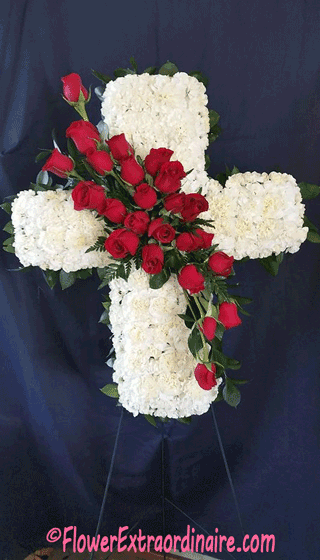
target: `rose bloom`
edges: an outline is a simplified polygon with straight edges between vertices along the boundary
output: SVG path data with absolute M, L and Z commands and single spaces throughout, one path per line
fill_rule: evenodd
M 149 274 L 157 274 L 161 272 L 163 268 L 164 260 L 164 254 L 162 248 L 155 244 L 150 244 L 144 246 L 142 250 L 142 258 L 143 260 L 142 265 L 142 269 Z
M 72 198 L 74 202 L 74 209 L 78 211 L 85 209 L 95 209 L 99 214 L 103 213 L 105 206 L 106 197 L 104 188 L 101 186 L 96 184 L 92 181 L 80 181 L 72 191 Z
M 156 204 L 157 200 L 157 194 L 155 190 L 146 183 L 141 183 L 136 189 L 136 191 L 133 197 L 136 204 L 140 207 L 144 209 L 151 209 Z
M 202 274 L 197 270 L 196 266 L 192 264 L 187 264 L 189 265 L 184 266 L 180 272 L 178 276 L 178 281 L 182 288 L 187 289 L 191 295 L 192 294 L 198 293 L 204 289 L 204 278 Z
M 63 85 L 63 95 L 66 100 L 75 103 L 79 102 L 80 92 L 82 92 L 86 101 L 88 98 L 88 91 L 84 87 L 82 83 L 81 77 L 76 73 L 73 73 L 61 78 Z
M 121 177 L 123 180 L 131 185 L 136 185 L 141 182 L 144 178 L 145 174 L 143 168 L 141 167 L 133 156 L 131 156 L 121 162 Z
M 113 162 L 109 154 L 104 150 L 91 149 L 87 151 L 86 156 L 88 162 L 98 174 L 103 176 L 109 172 L 113 169 Z
M 97 128 L 91 123 L 87 121 L 80 120 L 72 122 L 66 131 L 66 137 L 72 139 L 75 144 L 77 148 L 81 153 L 86 154 L 97 147 L 97 142 L 101 141 Z
M 135 212 L 129 213 L 126 217 L 124 221 L 124 226 L 138 235 L 144 234 L 147 230 L 150 219 L 147 213 L 142 211 L 137 211 Z
M 219 311 L 218 319 L 224 326 L 227 329 L 240 325 L 242 322 L 238 315 L 236 303 L 232 303 L 224 302 L 220 304 Z
M 164 193 L 172 193 L 179 190 L 181 186 L 181 179 L 185 177 L 186 174 L 181 163 L 177 161 L 170 162 L 170 161 L 162 164 L 159 172 L 155 180 L 155 185 L 158 189 L 160 191 Z
M 202 228 L 197 228 L 194 233 L 194 234 L 198 239 L 198 248 L 201 249 L 205 249 L 211 247 L 213 238 L 214 238 L 214 234 L 208 233 L 201 229 Z
M 200 387 L 205 390 L 209 390 L 213 388 L 217 383 L 215 375 L 216 371 L 215 363 L 211 365 L 211 371 L 203 364 L 198 364 L 195 369 L 194 374 L 197 381 Z
M 120 134 L 121 135 L 116 135 L 111 138 L 106 142 L 109 147 L 113 157 L 118 161 L 121 162 L 130 157 L 133 156 L 134 152 L 132 147 L 127 141 L 125 137 L 124 133 Z
M 105 198 L 105 205 L 104 209 L 102 213 L 106 218 L 112 222 L 117 223 L 122 223 L 127 213 L 126 207 L 120 200 L 112 198 Z
M 184 220 L 189 222 L 190 221 L 194 221 L 198 216 L 201 213 L 208 210 L 209 206 L 208 202 L 204 196 L 198 193 L 191 193 L 186 195 L 184 206 L 181 211 L 181 215 Z
M 104 245 L 106 250 L 115 258 L 124 258 L 129 254 L 134 255 L 138 249 L 139 243 L 139 237 L 134 233 L 124 228 L 119 229 L 115 230 L 110 234 L 106 240 Z
M 175 238 L 176 232 L 174 228 L 169 224 L 163 222 L 163 218 L 159 218 L 155 219 L 150 223 L 148 230 L 148 236 L 151 236 L 162 243 L 170 243 Z
M 208 264 L 212 271 L 216 274 L 222 276 L 228 277 L 232 271 L 232 267 L 234 262 L 234 257 L 226 255 L 224 252 L 217 252 L 212 255 L 209 259 Z
M 146 157 L 144 162 L 146 171 L 154 177 L 160 169 L 162 164 L 169 161 L 171 157 L 174 152 L 170 149 L 162 148 L 154 149 L 152 148 L 149 153 Z
M 74 164 L 70 157 L 61 154 L 59 150 L 55 148 L 51 154 L 42 168 L 42 171 L 49 171 L 53 173 L 62 178 L 66 178 L 73 169 L 74 168 Z
M 167 196 L 164 200 L 164 206 L 166 210 L 171 212 L 173 213 L 177 213 L 181 212 L 184 207 L 185 202 L 186 198 L 186 194 L 183 192 L 179 193 L 174 193 Z
M 199 326 L 199 328 L 206 338 L 211 341 L 214 338 L 217 325 L 217 324 L 216 320 L 212 317 L 205 317 L 203 321 L 201 326 Z

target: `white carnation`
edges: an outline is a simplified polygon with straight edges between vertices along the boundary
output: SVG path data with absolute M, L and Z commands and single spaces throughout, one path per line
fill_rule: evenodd
M 96 214 L 89 210 L 75 211 L 70 191 L 59 189 L 55 191 L 42 191 L 36 192 L 32 190 L 21 191 L 15 199 L 12 205 L 12 221 L 14 229 L 14 243 L 15 253 L 23 266 L 38 266 L 44 270 L 58 270 L 62 269 L 66 272 L 95 267 L 103 267 L 108 264 L 109 258 L 106 252 L 93 251 L 86 253 L 87 249 L 95 244 L 99 236 L 104 236 L 103 222 L 96 219 Z
M 155 291 L 148 286 L 148 276 L 141 268 L 131 273 L 127 283 L 120 278 L 112 281 L 110 285 L 110 296 L 111 300 L 110 319 L 114 336 L 113 341 L 116 353 L 113 378 L 118 384 L 120 403 L 135 416 L 140 413 L 173 418 L 183 417 L 206 412 L 217 396 L 220 378 L 216 387 L 208 391 L 201 389 L 194 376 L 194 370 L 197 364 L 189 350 L 187 342 L 190 331 L 177 314 L 185 312 L 186 305 L 183 292 L 174 276 L 161 288 Z

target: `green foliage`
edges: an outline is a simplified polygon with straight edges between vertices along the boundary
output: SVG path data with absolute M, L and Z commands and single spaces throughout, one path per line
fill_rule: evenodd
M 157 424 L 154 416 L 147 414 L 144 415 L 144 416 L 147 421 L 153 426 L 157 428 Z
M 119 398 L 118 388 L 117 384 L 107 384 L 102 388 L 100 389 L 102 393 L 103 393 L 108 396 L 114 398 Z
M 75 272 L 70 272 L 68 273 L 61 269 L 59 273 L 59 279 L 62 290 L 64 290 L 72 286 L 75 282 L 77 278 L 77 276 Z
M 104 84 L 106 84 L 113 80 L 112 79 L 111 77 L 96 71 L 92 69 L 92 74 L 97 78 Z
M 298 185 L 300 189 L 301 195 L 304 200 L 309 200 L 314 198 L 318 196 L 320 192 L 320 186 L 314 184 L 310 184 L 305 182 L 302 182 L 298 184 Z
M 165 75 L 172 76 L 179 71 L 177 66 L 173 63 L 169 61 L 166 62 L 166 63 L 161 66 L 158 73 L 162 75 Z
M 278 273 L 280 264 L 282 263 L 284 255 L 285 254 L 281 253 L 278 255 L 274 255 L 274 254 L 268 257 L 259 259 L 260 264 L 265 268 L 267 272 L 271 274 L 272 276 L 276 276 Z
M 95 244 L 87 249 L 85 252 L 88 253 L 92 251 L 99 251 L 101 252 L 105 251 L 105 250 L 104 244 L 106 237 L 99 236 Z
M 59 271 L 45 270 L 44 269 L 43 274 L 45 279 L 48 285 L 51 289 L 53 289 L 59 278 Z
M 222 394 L 224 399 L 229 405 L 233 407 L 237 407 L 240 402 L 241 398 L 241 396 L 240 392 L 236 386 L 234 384 L 227 376 L 226 378 L 224 388 L 223 387 Z
M 189 73 L 189 76 L 195 77 L 199 82 L 203 83 L 205 87 L 207 87 L 209 82 L 209 79 L 199 71 L 194 71 Z
M 199 351 L 203 348 L 203 345 L 201 335 L 198 326 L 195 324 L 188 338 L 188 345 L 189 349 L 193 356 L 197 359 L 197 355 Z
M 168 280 L 170 277 L 170 271 L 164 269 L 158 274 L 150 275 L 149 282 L 149 284 L 150 288 L 154 289 L 158 289 L 162 287 Z
M 320 236 L 317 228 L 305 215 L 304 220 L 304 226 L 308 227 L 309 229 L 307 236 L 307 240 L 313 243 L 320 243 Z

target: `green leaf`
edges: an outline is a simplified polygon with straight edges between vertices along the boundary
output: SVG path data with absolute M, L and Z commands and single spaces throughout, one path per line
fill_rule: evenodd
M 100 280 L 102 281 L 104 278 L 108 270 L 108 267 L 98 268 L 100 267 L 96 268 L 97 273 Z
M 231 406 L 233 407 L 237 407 L 240 402 L 241 398 L 241 396 L 240 392 L 237 388 L 229 378 L 226 378 L 225 386 L 224 387 L 222 392 L 224 400 Z
M 7 214 L 11 215 L 11 203 L 7 202 L 5 202 L 0 205 L 0 206 Z
M 248 383 L 248 380 L 233 379 L 229 378 L 228 378 L 230 381 L 236 385 L 243 385 Z
M 157 428 L 157 426 L 156 421 L 154 417 L 148 414 L 145 414 L 144 416 L 147 421 L 153 426 Z
M 166 283 L 170 276 L 170 272 L 169 272 L 165 269 L 163 269 L 159 274 L 155 274 L 150 276 L 149 283 L 150 288 L 154 289 L 158 289 L 160 288 Z
M 221 132 L 221 128 L 217 125 L 215 125 L 210 131 L 208 135 L 209 144 L 213 143 L 218 137 L 219 136 Z
M 14 237 L 12 236 L 8 237 L 8 238 L 4 240 L 3 244 L 4 246 L 11 245 L 12 245 L 14 241 Z
M 197 354 L 203 347 L 201 335 L 197 325 L 195 325 L 188 338 L 188 346 L 190 351 L 195 358 L 197 358 Z
M 110 83 L 108 82 L 112 81 L 112 78 L 108 76 L 96 71 L 92 69 L 91 72 L 92 70 L 93 75 L 97 78 L 102 82 L 105 84 Z
M 278 273 L 279 267 L 282 261 L 284 256 L 282 252 L 278 255 L 272 255 L 268 257 L 259 259 L 260 264 L 273 276 L 276 276 Z
M 185 323 L 188 328 L 192 328 L 195 322 L 194 318 L 186 314 L 178 314 L 178 315 Z
M 157 69 L 158 68 L 154 66 L 150 66 L 145 69 L 143 73 L 147 73 L 151 75 L 156 73 Z
M 73 285 L 77 278 L 77 276 L 75 272 L 71 272 L 67 273 L 62 268 L 60 271 L 59 278 L 62 289 L 63 290 L 67 289 L 68 288 Z
M 15 248 L 11 245 L 6 245 L 8 246 L 3 246 L 3 250 L 9 253 L 15 254 Z
M 163 65 L 161 66 L 159 70 L 159 74 L 164 75 L 172 76 L 179 71 L 177 66 L 173 63 L 169 61 L 168 61 Z
M 117 384 L 107 384 L 103 388 L 99 389 L 106 395 L 113 398 L 119 398 L 119 396 Z
M 109 312 L 106 308 L 99 319 L 99 323 L 106 324 L 104 325 L 109 325 L 110 323 Z
M 304 217 L 304 226 L 308 227 L 309 229 L 309 230 L 317 232 L 318 230 L 316 226 L 308 219 L 306 215 Z
M 312 231 L 309 230 L 307 236 L 307 240 L 313 243 L 320 243 L 320 236 L 318 232 Z
M 209 169 L 211 162 L 210 158 L 208 154 L 205 154 L 205 170 L 207 171 Z
M 138 69 L 136 61 L 134 57 L 133 56 L 129 58 L 130 62 L 130 63 L 135 71 L 135 73 L 138 73 Z
M 189 76 L 195 77 L 197 80 L 205 85 L 205 87 L 207 87 L 209 82 L 209 79 L 205 76 L 199 71 L 189 72 Z
M 45 279 L 48 285 L 52 290 L 53 288 L 57 282 L 59 277 L 59 271 L 45 270 L 44 269 L 43 274 Z
M 218 123 L 220 119 L 220 115 L 215 111 L 213 110 L 209 110 L 209 116 L 210 130 Z
M 305 182 L 302 182 L 298 184 L 303 199 L 306 200 L 312 199 L 318 196 L 320 192 L 320 186 L 314 184 L 310 184 Z
M 245 297 L 232 294 L 229 294 L 235 301 L 241 305 L 246 305 L 251 303 L 254 301 L 250 298 L 247 298 Z
M 187 424 L 187 425 L 191 423 L 192 419 L 192 417 L 184 417 L 182 418 L 177 418 L 178 421 L 183 424 Z
M 82 279 L 86 279 L 92 275 L 92 269 L 81 269 L 75 273 L 77 278 Z
M 35 161 L 35 163 L 37 163 L 44 159 L 44 158 L 48 158 L 52 152 L 52 150 L 51 150 L 45 149 L 47 150 L 43 150 L 36 156 Z
M 79 153 L 72 139 L 71 138 L 67 138 L 67 149 L 69 154 L 72 158 L 72 159 L 76 161 L 79 157 Z
M 128 75 L 129 74 L 135 74 L 135 72 L 128 68 L 127 69 L 121 68 L 119 68 L 114 71 L 114 75 L 116 78 L 120 77 L 124 77 Z

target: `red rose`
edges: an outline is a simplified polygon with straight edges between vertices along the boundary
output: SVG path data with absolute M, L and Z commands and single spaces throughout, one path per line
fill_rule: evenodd
M 104 176 L 106 173 L 111 171 L 113 167 L 113 162 L 110 156 L 106 151 L 102 150 L 91 149 L 87 151 L 86 156 L 88 162 L 98 174 Z
M 181 163 L 177 161 L 169 162 L 163 163 L 161 167 L 158 175 L 155 180 L 155 185 L 161 192 L 166 193 L 172 193 L 179 190 L 181 186 L 181 179 L 185 177 L 186 174 Z
M 147 213 L 142 211 L 134 211 L 136 212 L 129 213 L 126 217 L 124 221 L 124 226 L 128 229 L 139 235 L 144 234 L 147 230 L 150 219 Z
M 112 222 L 117 223 L 122 223 L 127 213 L 126 207 L 120 200 L 112 198 L 105 198 L 105 206 L 103 212 L 101 212 L 106 218 Z
M 66 178 L 73 169 L 74 165 L 73 161 L 67 156 L 61 154 L 59 150 L 55 148 L 51 154 L 42 168 L 42 171 L 49 171 L 57 175 L 62 178 Z
M 127 141 L 123 132 L 122 134 L 114 136 L 107 141 L 107 143 L 113 156 L 117 161 L 121 162 L 129 157 L 133 156 L 134 152 L 132 147 Z
M 144 162 L 146 170 L 150 175 L 155 176 L 159 170 L 162 164 L 169 161 L 173 151 L 169 149 L 163 148 L 156 149 L 151 149 L 149 153 L 146 157 Z
M 205 249 L 211 247 L 214 234 L 210 234 L 199 228 L 195 230 L 194 234 L 198 239 L 198 248 L 201 249 Z
M 208 202 L 204 196 L 198 193 L 191 193 L 186 195 L 184 207 L 181 211 L 182 218 L 186 221 L 192 221 L 196 219 L 200 213 L 204 212 L 204 211 L 208 210 L 209 206 Z
M 71 137 L 77 148 L 81 153 L 86 154 L 91 150 L 96 150 L 97 142 L 101 141 L 97 128 L 91 123 L 87 121 L 81 120 L 72 122 L 66 131 L 66 137 L 70 139 Z
M 176 242 L 176 246 L 180 252 L 181 251 L 190 252 L 195 250 L 198 249 L 199 245 L 199 238 L 195 235 L 192 233 L 188 232 L 184 232 L 177 237 Z
M 152 236 L 157 240 L 162 243 L 170 243 L 175 237 L 176 232 L 174 228 L 169 224 L 163 222 L 163 218 L 159 218 L 155 219 L 150 223 L 148 230 L 148 237 Z
M 212 255 L 209 259 L 208 264 L 209 266 L 215 274 L 226 277 L 229 276 L 232 271 L 232 267 L 234 262 L 234 257 L 226 255 L 224 252 L 217 252 Z
M 164 261 L 164 254 L 162 248 L 155 244 L 150 244 L 144 246 L 142 250 L 142 257 L 143 261 L 141 266 L 143 270 L 149 274 L 157 274 L 161 272 L 163 267 Z
M 93 181 L 80 181 L 72 191 L 72 198 L 74 202 L 74 209 L 78 211 L 85 209 L 93 209 L 97 210 L 99 214 L 103 213 L 105 206 L 106 197 L 105 196 L 105 191 L 103 187 L 94 183 Z
M 79 101 L 80 92 L 82 92 L 86 101 L 88 98 L 88 91 L 84 87 L 82 83 L 81 78 L 78 73 L 72 73 L 62 78 L 63 86 L 63 96 L 67 101 L 75 103 Z
M 144 209 L 151 209 L 156 204 L 157 200 L 157 195 L 155 190 L 146 183 L 141 183 L 136 189 L 136 191 L 133 197 L 136 204 L 140 207 Z
M 178 276 L 178 281 L 182 288 L 186 289 L 191 293 L 189 294 L 194 294 L 199 292 L 204 289 L 204 278 L 202 274 L 197 270 L 196 266 L 192 264 L 187 264 L 189 265 L 184 266 L 180 272 Z
M 131 185 L 136 185 L 141 182 L 144 178 L 144 171 L 142 167 L 141 167 L 133 156 L 131 156 L 121 162 L 121 177 L 123 180 Z
M 105 249 L 115 258 L 124 258 L 129 254 L 134 255 L 138 249 L 139 243 L 139 237 L 134 233 L 124 228 L 119 228 L 121 229 L 114 230 L 108 237 L 105 242 Z
M 186 197 L 185 193 L 181 192 L 183 193 L 174 193 L 167 196 L 164 200 L 164 207 L 165 207 L 167 211 L 169 211 L 173 213 L 177 213 L 181 212 L 184 206 L 185 201 Z
M 200 387 L 205 390 L 209 390 L 218 384 L 217 383 L 215 375 L 216 371 L 215 363 L 211 365 L 211 371 L 203 364 L 198 364 L 195 369 L 194 374 L 197 381 Z
M 205 317 L 202 323 L 202 326 L 198 326 L 208 340 L 213 340 L 215 333 L 217 325 L 217 324 L 216 320 L 212 317 Z
M 238 315 L 237 308 L 236 304 L 234 303 L 222 302 L 219 308 L 219 312 L 218 319 L 224 326 L 227 329 L 240 325 L 242 322 Z

